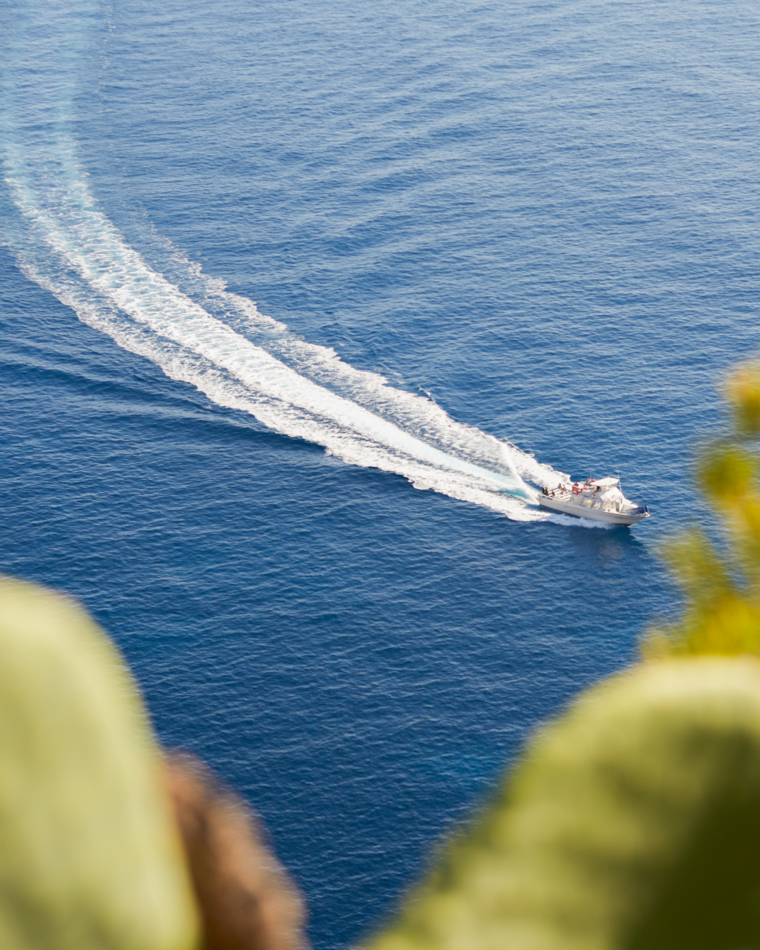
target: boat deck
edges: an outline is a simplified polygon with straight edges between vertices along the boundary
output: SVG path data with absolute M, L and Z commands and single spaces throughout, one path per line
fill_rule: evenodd
M 547 495 L 541 494 L 538 500 L 540 506 L 558 513 L 566 514 L 575 517 L 621 525 L 631 525 L 649 516 L 648 508 L 632 504 L 625 499 L 621 501 L 604 501 L 600 493 L 587 489 L 575 492 L 563 487 L 552 490 Z

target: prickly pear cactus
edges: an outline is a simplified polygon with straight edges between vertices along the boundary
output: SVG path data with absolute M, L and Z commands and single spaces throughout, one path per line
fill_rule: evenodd
M 760 947 L 760 663 L 753 659 L 700 658 L 646 665 L 590 691 L 559 721 L 540 732 L 494 802 L 471 828 L 450 844 L 426 882 L 410 896 L 397 921 L 368 944 L 366 950 L 736 950 Z
M 7 950 L 190 950 L 197 945 L 196 912 L 171 811 L 162 782 L 161 761 L 135 687 L 115 649 L 88 616 L 71 601 L 30 584 L 0 579 L 0 947 Z

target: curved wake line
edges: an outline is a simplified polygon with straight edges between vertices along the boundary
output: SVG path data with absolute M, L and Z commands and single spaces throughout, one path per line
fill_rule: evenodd
M 97 208 L 82 176 L 57 182 L 42 195 L 29 178 L 27 164 L 17 149 L 9 149 L 6 178 L 15 202 L 40 245 L 63 265 L 57 280 L 49 267 L 35 267 L 34 254 L 17 254 L 27 274 L 51 290 L 86 322 L 97 325 L 123 344 L 129 344 L 128 326 L 119 327 L 118 312 L 152 331 L 159 339 L 138 349 L 176 378 L 184 378 L 219 403 L 245 409 L 270 428 L 323 444 L 328 451 L 350 463 L 394 471 L 408 478 L 416 487 L 432 489 L 499 510 L 515 518 L 542 518 L 542 513 L 527 510 L 517 500 L 532 501 L 536 495 L 517 471 L 517 460 L 527 475 L 534 475 L 535 461 L 507 443 L 500 443 L 507 472 L 499 472 L 441 450 L 357 403 L 310 380 L 214 317 L 147 264 L 138 252 L 128 246 L 112 223 Z M 116 309 L 108 322 L 97 316 L 66 279 L 65 270 L 74 271 L 99 299 L 111 302 Z M 217 371 L 205 374 L 198 364 L 180 369 L 175 357 L 167 362 L 160 341 L 175 343 L 188 356 L 199 357 Z M 421 403 L 424 413 L 443 413 L 435 404 L 411 394 L 395 391 L 401 398 Z M 71 142 L 58 140 L 59 151 L 67 160 L 60 167 L 73 165 Z M 312 346 L 310 356 L 321 355 L 330 363 L 341 363 L 332 351 Z M 251 302 L 221 291 L 234 305 L 244 310 L 255 306 Z M 225 387 L 220 369 L 242 385 Z M 450 429 L 458 425 L 445 416 Z M 390 389 L 379 376 L 383 390 Z M 237 399 L 229 397 L 237 389 Z
M 148 264 L 99 208 L 60 117 L 67 104 L 54 97 L 46 106 L 44 87 L 34 99 L 34 122 L 17 119 L 14 97 L 6 111 L 5 177 L 19 220 L 6 222 L 5 239 L 25 274 L 75 310 L 82 321 L 110 335 L 119 345 L 153 360 L 169 377 L 189 382 L 218 404 L 248 412 L 269 428 L 322 445 L 327 452 L 349 463 L 399 473 L 418 488 L 429 489 L 497 510 L 516 520 L 547 520 L 547 514 L 532 506 L 537 492 L 524 481 L 547 482 L 566 478 L 510 444 L 452 419 L 430 399 L 392 388 L 382 376 L 350 367 L 330 349 L 295 338 L 286 326 L 259 313 L 252 301 L 228 292 L 221 281 L 210 279 L 174 249 L 186 293 Z

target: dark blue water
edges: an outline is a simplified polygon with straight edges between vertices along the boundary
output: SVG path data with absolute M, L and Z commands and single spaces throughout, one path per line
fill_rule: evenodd
M 115 637 L 140 681 L 162 741 L 198 752 L 253 803 L 310 904 L 312 939 L 319 950 L 348 946 L 384 918 L 423 865 L 436 840 L 483 797 L 531 730 L 583 687 L 631 661 L 643 626 L 676 603 L 653 551 L 659 538 L 702 513 L 688 485 L 692 447 L 721 417 L 715 385 L 726 368 L 758 346 L 759 13 L 751 3 L 448 2 L 198 4 L 4 2 L 0 283 L 1 568 L 75 593 Z M 628 532 L 546 520 L 525 503 L 525 487 L 555 470 L 579 476 L 620 472 L 627 495 L 651 506 L 655 517 Z

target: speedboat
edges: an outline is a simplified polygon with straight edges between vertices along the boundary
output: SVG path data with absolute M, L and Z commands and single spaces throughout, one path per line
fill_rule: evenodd
M 544 487 L 538 497 L 538 504 L 542 507 L 561 514 L 617 525 L 630 526 L 650 516 L 649 509 L 628 500 L 622 492 L 619 479 L 610 477 L 598 479 L 588 479 L 584 482 L 564 483 L 552 489 Z

